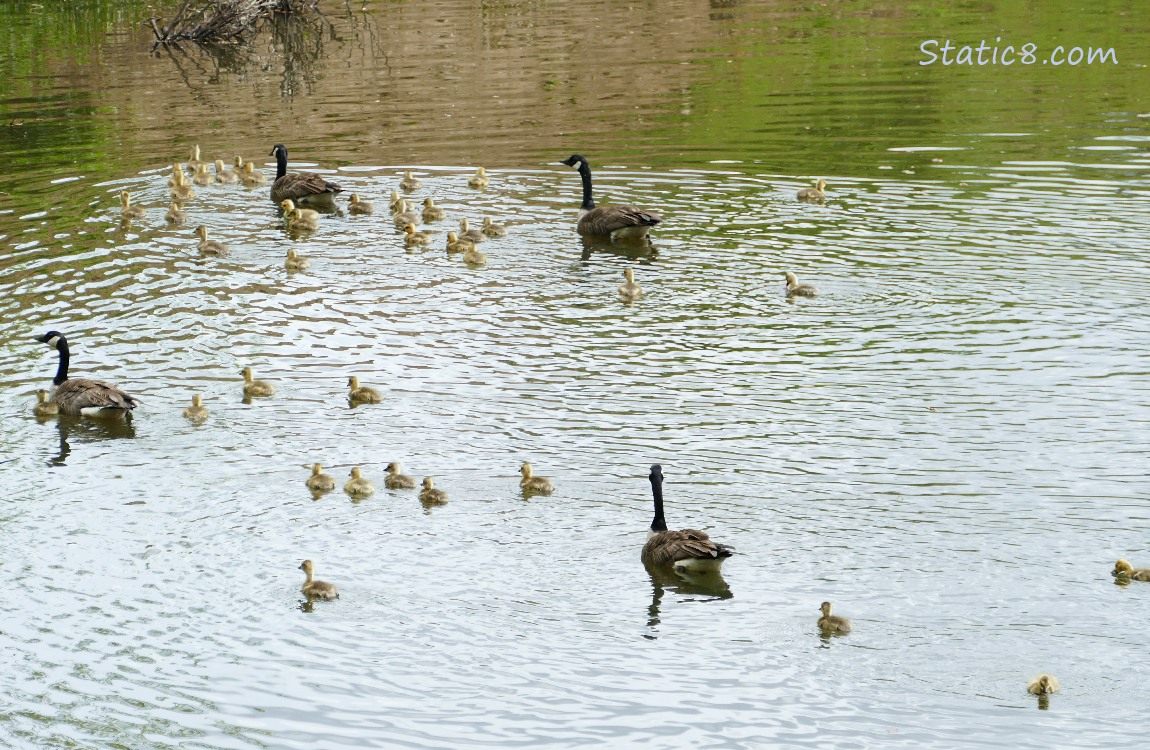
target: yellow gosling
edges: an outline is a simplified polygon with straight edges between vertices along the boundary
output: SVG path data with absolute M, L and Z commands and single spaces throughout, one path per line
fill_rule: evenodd
M 445 216 L 445 210 L 435 205 L 433 198 L 429 197 L 423 201 L 424 208 L 422 214 L 423 222 L 430 223 L 438 220 L 442 220 Z
M 1111 575 L 1117 578 L 1122 578 L 1137 581 L 1150 582 L 1150 568 L 1134 568 L 1126 559 L 1119 559 L 1116 563 Z
M 388 475 L 385 481 L 385 487 L 392 490 L 399 489 L 416 489 L 416 482 L 412 477 L 400 473 L 400 464 L 396 462 L 388 463 L 387 469 Z
M 202 396 L 199 394 L 194 394 L 192 398 L 192 405 L 184 409 L 183 416 L 188 419 L 194 421 L 201 421 L 207 419 L 209 412 L 202 404 Z
M 33 410 L 36 417 L 44 418 L 59 415 L 59 408 L 57 404 L 49 399 L 49 392 L 46 390 L 38 390 L 37 395 L 38 401 Z
M 788 297 L 796 296 L 812 298 L 817 296 L 817 290 L 814 286 L 799 284 L 797 277 L 793 272 L 785 272 L 786 286 L 786 293 Z
M 345 493 L 355 498 L 360 498 L 367 497 L 375 493 L 373 484 L 362 476 L 362 471 L 358 466 L 351 470 L 350 474 L 351 478 L 345 483 L 344 488 Z
M 409 193 L 413 192 L 421 187 L 421 183 L 418 179 L 414 177 L 412 171 L 409 170 L 404 172 L 404 178 L 400 184 L 400 189 L 405 193 Z
M 336 588 L 333 584 L 314 579 L 313 568 L 314 568 L 312 560 L 304 560 L 298 568 L 304 571 L 306 579 L 301 591 L 309 600 L 314 599 L 332 600 L 340 598 Z
M 835 616 L 831 614 L 831 602 L 822 602 L 820 609 L 822 616 L 818 621 L 818 626 L 824 633 L 833 634 L 845 634 L 850 633 L 852 628 L 850 620 L 846 618 Z
M 1039 695 L 1048 695 L 1059 691 L 1060 687 L 1059 681 L 1053 675 L 1042 673 L 1032 678 L 1028 683 L 1027 689 L 1030 694 Z
M 244 383 L 243 392 L 246 397 L 269 397 L 275 395 L 275 388 L 272 383 L 265 381 L 254 379 L 253 372 L 251 367 L 244 367 L 241 372 L 244 379 Z
M 490 178 L 486 173 L 484 167 L 480 166 L 477 169 L 475 174 L 468 178 L 467 183 L 469 187 L 480 189 L 487 188 L 490 182 Z
M 145 211 L 143 207 L 138 205 L 132 205 L 129 191 L 121 191 L 120 195 L 121 205 L 121 217 L 126 220 L 142 219 L 145 215 Z
M 639 285 L 634 280 L 634 272 L 633 268 L 629 267 L 624 270 L 625 281 L 618 289 L 619 295 L 626 301 L 632 301 L 642 296 L 643 292 Z
M 814 188 L 805 188 L 798 190 L 797 197 L 800 201 L 815 202 L 822 202 L 826 197 L 825 193 L 826 179 L 818 179 Z
M 321 493 L 331 491 L 335 489 L 335 481 L 333 477 L 323 472 L 323 466 L 317 463 L 313 465 L 311 476 L 306 480 L 306 487 L 314 493 Z
M 554 490 L 554 486 L 550 478 L 546 477 L 533 475 L 533 469 L 530 463 L 525 462 L 521 466 L 521 475 L 520 486 L 522 491 L 526 493 L 550 495 Z
M 229 247 L 224 243 L 214 240 L 208 239 L 207 229 L 205 225 L 201 225 L 195 230 L 195 234 L 199 237 L 198 249 L 201 255 L 216 257 L 222 257 L 229 254 Z
M 309 259 L 299 255 L 295 249 L 288 249 L 285 261 L 285 267 L 288 272 L 297 272 L 306 270 L 309 266 Z
M 373 388 L 365 386 L 360 386 L 359 380 L 357 376 L 350 376 L 348 380 L 349 394 L 349 400 L 356 403 L 369 404 L 374 404 L 381 403 L 382 399 L 381 392 Z
M 188 217 L 187 212 L 180 209 L 177 203 L 172 202 L 168 210 L 165 215 L 165 222 L 173 226 L 179 226 L 185 223 Z
M 496 238 L 507 237 L 508 231 L 504 226 L 494 223 L 490 217 L 485 217 L 480 231 L 487 237 Z
M 434 487 L 434 483 L 432 477 L 424 477 L 422 484 L 422 488 L 419 494 L 420 501 L 425 505 L 441 505 L 446 504 L 448 499 L 447 495 L 444 491 Z

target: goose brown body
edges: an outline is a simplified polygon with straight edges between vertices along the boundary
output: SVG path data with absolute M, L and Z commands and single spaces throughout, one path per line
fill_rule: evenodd
M 315 205 L 334 208 L 334 196 L 343 190 L 339 185 L 328 181 L 320 175 L 312 172 L 287 172 L 287 148 L 281 144 L 276 144 L 271 153 L 277 159 L 277 177 L 271 188 L 271 200 L 278 205 L 285 199 L 292 199 L 298 206 Z
M 650 528 L 647 541 L 642 550 L 641 559 L 648 566 L 671 566 L 701 572 L 718 570 L 724 560 L 733 554 L 733 547 L 713 542 L 707 533 L 696 529 L 668 530 L 664 518 L 662 488 L 663 477 L 660 465 L 652 465 L 649 478 L 651 483 L 655 510 L 655 516 Z
M 577 168 L 581 175 L 583 186 L 583 198 L 580 217 L 576 229 L 581 236 L 598 237 L 609 237 L 613 239 L 640 239 L 647 236 L 651 228 L 661 222 L 660 214 L 628 205 L 596 206 L 593 200 L 591 173 L 588 161 L 584 156 L 576 154 L 561 162 L 566 165 Z

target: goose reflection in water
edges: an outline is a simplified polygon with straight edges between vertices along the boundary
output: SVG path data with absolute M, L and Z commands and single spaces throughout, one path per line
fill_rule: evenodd
M 607 254 L 633 261 L 648 262 L 658 260 L 658 250 L 646 237 L 641 240 L 623 241 L 613 241 L 609 238 L 583 236 L 579 238 L 582 245 L 581 261 L 589 261 L 595 253 Z
M 696 573 L 685 571 L 677 571 L 668 566 L 646 566 L 652 583 L 652 599 L 648 612 L 647 626 L 654 629 L 661 623 L 660 611 L 663 598 L 667 591 L 686 597 L 696 597 L 686 600 L 704 602 L 730 599 L 734 596 L 720 572 Z M 656 635 L 651 634 L 643 636 L 649 639 L 655 639 Z
M 120 419 L 88 419 L 76 416 L 60 415 L 55 418 L 59 437 L 59 447 L 57 455 L 49 459 L 49 464 L 55 466 L 64 466 L 71 451 L 71 440 L 76 440 L 81 443 L 118 439 L 134 439 L 136 434 L 131 415 L 129 414 Z

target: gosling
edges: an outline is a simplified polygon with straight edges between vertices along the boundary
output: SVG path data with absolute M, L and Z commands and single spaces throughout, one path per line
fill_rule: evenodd
M 425 505 L 442 505 L 447 503 L 448 498 L 446 493 L 442 490 L 435 488 L 432 477 L 424 477 L 422 484 L 422 489 L 419 494 L 420 501 Z
M 145 210 L 142 206 L 136 205 L 132 205 L 129 191 L 121 191 L 120 195 L 121 205 L 121 217 L 125 220 L 130 221 L 144 218 L 145 214 Z
M 275 394 L 275 389 L 274 385 L 266 381 L 258 380 L 253 380 L 253 373 L 251 367 L 244 367 L 241 373 L 245 382 L 243 390 L 245 397 L 268 397 Z
M 537 494 L 550 495 L 554 490 L 554 486 L 550 478 L 539 476 L 534 476 L 531 464 L 526 462 L 521 465 L 521 475 L 520 486 L 523 492 L 533 494 Z
M 201 255 L 216 257 L 223 257 L 229 255 L 229 247 L 224 243 L 214 240 L 208 238 L 207 226 L 201 225 L 194 231 L 200 240 L 197 246 Z
M 430 196 L 423 201 L 424 208 L 422 214 L 423 222 L 430 223 L 445 218 L 445 210 L 435 205 L 432 198 Z
M 409 170 L 404 172 L 404 178 L 400 184 L 400 188 L 403 192 L 408 193 L 414 192 L 421 187 L 421 183 L 418 179 L 414 177 L 412 171 Z
M 1057 692 L 1060 688 L 1059 680 L 1052 675 L 1042 673 L 1031 679 L 1028 684 L 1027 689 L 1030 694 L 1039 695 L 1048 695 Z
M 225 166 L 223 160 L 215 160 L 215 178 L 217 183 L 224 184 L 236 184 L 239 180 L 239 176 L 233 169 Z
M 846 634 L 851 632 L 852 627 L 849 619 L 831 615 L 831 602 L 822 602 L 820 609 L 822 614 L 817 623 L 820 630 L 827 634 Z
M 473 245 L 464 250 L 462 259 L 466 265 L 473 267 L 477 267 L 485 265 L 487 261 L 487 255 L 479 250 Z
M 192 398 L 192 405 L 186 408 L 183 412 L 183 416 L 188 419 L 196 422 L 205 420 L 209 416 L 209 412 L 202 404 L 202 396 L 199 394 L 194 394 Z
M 1136 581 L 1150 582 L 1150 568 L 1134 568 L 1126 559 L 1119 559 L 1116 563 L 1115 567 L 1111 575 L 1117 578 L 1123 578 Z
M 798 190 L 797 197 L 800 201 L 815 202 L 819 202 L 824 200 L 826 196 L 825 194 L 826 180 L 819 178 L 814 188 L 805 188 Z
M 464 252 L 470 248 L 474 248 L 474 244 L 472 241 L 460 238 L 456 232 L 450 231 L 447 235 L 447 242 L 446 249 L 449 254 L 460 253 Z
M 365 386 L 360 387 L 358 376 L 350 376 L 348 380 L 349 394 L 349 400 L 355 403 L 364 404 L 376 404 L 381 403 L 382 399 L 381 392 L 373 388 Z
M 312 473 L 306 482 L 306 487 L 314 493 L 321 493 L 330 491 L 335 489 L 335 481 L 333 477 L 323 472 L 323 468 L 321 464 L 315 463 L 312 468 Z
M 292 215 L 294 211 L 298 209 L 303 217 L 308 220 L 317 221 L 320 219 L 320 214 L 315 210 L 297 207 L 293 200 L 289 199 L 284 199 L 280 204 L 285 220 Z
M 345 493 L 354 498 L 363 498 L 374 494 L 374 488 L 373 484 L 362 476 L 362 471 L 358 466 L 351 470 L 350 474 L 351 478 L 345 483 L 344 488 Z
M 298 568 L 305 572 L 306 579 L 301 591 L 309 599 L 316 599 L 331 600 L 338 599 L 339 595 L 336 588 L 333 584 L 323 581 L 315 580 L 313 574 L 313 564 L 311 560 L 304 560 Z
M 404 228 L 404 243 L 406 248 L 423 247 L 430 245 L 432 240 L 430 235 L 424 232 L 420 232 L 416 230 L 414 225 L 408 223 Z
M 477 169 L 475 174 L 468 178 L 467 183 L 469 187 L 480 189 L 487 188 L 490 182 L 490 178 L 486 173 L 484 167 L 480 166 Z
M 55 416 L 59 415 L 59 409 L 57 404 L 49 399 L 49 393 L 46 389 L 37 391 L 38 402 L 34 407 L 34 416 L 44 418 Z
M 358 194 L 352 194 L 349 199 L 348 212 L 352 215 L 370 215 L 374 212 L 374 208 L 371 203 L 361 200 Z
M 293 248 L 288 248 L 287 255 L 285 261 L 285 267 L 288 272 L 296 272 L 306 270 L 309 266 L 309 259 L 298 255 L 297 251 Z
M 399 489 L 416 489 L 416 482 L 412 477 L 400 473 L 400 463 L 393 462 L 388 464 L 387 469 L 388 475 L 385 481 L 385 487 L 392 490 Z
M 504 226 L 494 223 L 490 217 L 485 217 L 480 231 L 487 237 L 496 238 L 507 237 L 508 231 Z
M 634 280 L 634 272 L 633 268 L 629 267 L 624 270 L 625 282 L 618 289 L 620 297 L 625 301 L 632 301 L 642 296 L 643 292 L 640 286 Z
M 171 202 L 168 210 L 165 215 L 165 219 L 166 223 L 175 226 L 183 225 L 186 222 L 188 217 L 187 212 L 180 209 L 177 203 Z
M 241 175 L 241 182 L 246 187 L 257 187 L 266 185 L 267 180 L 265 175 L 261 172 L 255 171 L 253 162 L 243 162 L 243 171 Z
M 793 272 L 785 272 L 786 286 L 786 295 L 789 297 L 796 296 L 812 298 L 817 296 L 817 290 L 814 286 L 799 284 L 797 277 Z

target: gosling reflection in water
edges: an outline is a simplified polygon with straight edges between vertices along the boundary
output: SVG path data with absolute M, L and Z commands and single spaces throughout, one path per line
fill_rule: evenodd
M 647 626 L 654 629 L 661 623 L 661 608 L 663 597 L 667 591 L 686 597 L 697 597 L 686 601 L 713 601 L 731 599 L 733 595 L 727 583 L 719 572 L 700 573 L 682 570 L 677 570 L 670 566 L 646 566 L 652 585 L 652 600 L 648 612 Z M 646 635 L 650 640 L 656 635 Z
M 135 439 L 136 433 L 130 414 L 121 419 L 92 420 L 70 415 L 61 415 L 55 419 L 59 437 L 57 455 L 49 459 L 49 465 L 65 465 L 71 450 L 70 440 L 75 439 L 82 443 L 119 439 Z

